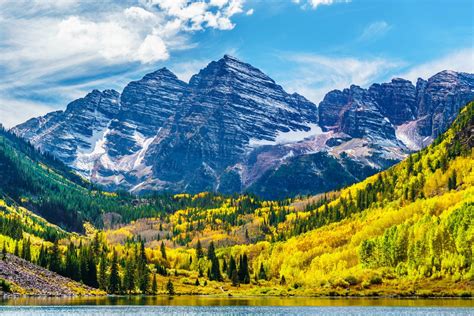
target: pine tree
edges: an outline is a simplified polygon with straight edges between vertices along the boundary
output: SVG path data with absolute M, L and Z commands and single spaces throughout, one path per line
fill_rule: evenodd
M 246 284 L 250 283 L 250 275 L 248 265 L 248 259 L 246 254 L 245 254 L 240 257 L 240 262 L 238 274 L 240 283 Z
M 62 269 L 61 257 L 61 253 L 59 247 L 58 240 L 56 240 L 53 245 L 50 255 L 49 262 L 49 269 L 54 272 L 61 273 Z
M 208 248 L 208 252 L 207 256 L 209 260 L 212 260 L 215 256 L 215 250 L 214 243 L 211 241 Z
M 80 281 L 81 277 L 80 273 L 79 264 L 74 244 L 71 242 L 68 247 L 66 254 L 65 263 L 65 269 L 64 271 L 65 275 L 76 281 Z
M 88 256 L 89 258 L 89 253 L 86 248 L 86 247 L 82 245 L 82 240 L 79 246 L 79 261 L 80 273 L 82 282 L 89 285 L 90 270 Z
M 263 263 L 261 263 L 259 272 L 258 277 L 258 279 L 262 280 L 266 280 L 267 278 L 266 273 L 264 268 Z
M 152 294 L 157 294 L 157 283 L 156 272 L 153 273 L 152 284 Z
M 118 256 L 116 251 L 114 249 L 113 254 L 110 270 L 109 285 L 108 289 L 109 293 L 116 294 L 120 292 L 121 286 L 120 278 L 118 268 L 119 270 L 118 263 Z
M 28 261 L 31 261 L 31 251 L 30 244 L 30 240 L 29 238 L 27 239 L 23 239 L 22 241 L 22 245 L 21 258 L 22 258 Z
M 133 258 L 127 258 L 125 264 L 125 269 L 123 286 L 123 290 L 127 292 L 129 294 L 134 291 L 135 287 L 135 264 L 133 260 Z
M 88 257 L 88 264 L 89 270 L 88 281 L 87 285 L 92 286 L 90 287 L 98 288 L 99 286 L 97 275 L 97 265 L 96 261 L 95 256 L 94 256 L 90 254 Z
M 101 255 L 99 267 L 99 280 L 98 278 L 99 288 L 102 290 L 106 291 L 108 287 L 107 270 L 107 262 L 106 258 L 105 253 L 102 253 Z
M 19 246 L 18 241 L 15 242 L 14 255 L 18 257 L 19 255 Z
M 171 279 L 169 279 L 167 284 L 166 287 L 169 295 L 173 295 L 175 294 L 173 282 L 172 284 Z
M 4 240 L 3 244 L 2 253 L 2 260 L 6 260 L 7 256 L 6 242 Z
M 238 270 L 237 269 L 236 262 L 233 256 L 231 256 L 230 259 L 228 268 L 227 273 L 227 275 L 231 278 L 232 278 L 233 272 Z
M 138 284 L 139 288 L 142 293 L 146 293 L 148 291 L 149 283 L 149 273 L 147 264 L 147 260 L 145 250 L 144 243 L 142 240 L 140 244 L 140 249 L 138 254 L 137 263 L 137 268 Z M 166 258 L 166 254 L 165 252 L 165 256 Z M 162 245 L 164 246 L 163 242 Z M 162 252 L 163 254 L 163 249 Z
M 163 241 L 162 241 L 160 249 L 161 251 L 162 258 L 165 260 L 167 260 L 166 249 L 166 248 Z
M 198 260 L 204 257 L 204 253 L 202 248 L 200 240 L 198 240 L 196 246 L 196 256 Z
M 223 258 L 222 272 L 223 271 L 225 273 L 227 273 L 228 269 L 227 263 L 225 258 Z
M 40 248 L 39 255 L 38 254 L 37 264 L 42 267 L 47 268 L 48 264 L 48 252 L 46 247 L 42 244 Z
M 239 284 L 239 278 L 238 273 L 236 269 L 235 268 L 232 272 L 231 276 L 232 286 L 238 286 Z

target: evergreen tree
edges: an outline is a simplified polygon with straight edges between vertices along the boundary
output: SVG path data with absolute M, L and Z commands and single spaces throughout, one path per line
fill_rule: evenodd
M 240 283 L 245 284 L 251 283 L 250 282 L 250 275 L 248 265 L 248 259 L 246 254 L 240 256 L 240 262 L 238 274 Z
M 147 264 L 147 260 L 145 250 L 144 243 L 145 242 L 141 241 L 140 246 L 140 248 L 137 260 L 137 268 L 138 284 L 139 288 L 142 293 L 146 293 L 148 291 L 149 283 L 149 273 Z M 166 254 L 165 252 L 165 256 L 166 258 Z M 163 242 L 162 245 L 164 246 Z M 163 254 L 163 249 L 162 252 Z
M 56 240 L 53 245 L 52 249 L 51 250 L 49 261 L 49 269 L 54 272 L 61 273 L 62 269 L 61 254 L 59 246 L 58 241 Z
M 237 271 L 237 267 L 236 262 L 233 256 L 231 256 L 230 259 L 228 267 L 227 274 L 231 279 L 232 276 L 234 271 Z
M 135 290 L 135 264 L 133 258 L 127 258 L 125 262 L 125 270 L 124 275 L 123 290 L 129 294 Z
M 162 258 L 165 260 L 167 260 L 166 249 L 166 248 L 163 241 L 162 241 L 160 249 L 161 251 Z
M 215 249 L 214 244 L 211 240 L 211 242 L 208 249 L 208 258 L 211 262 L 211 267 L 208 273 L 210 280 L 223 281 L 222 274 L 221 276 L 219 261 L 215 253 Z
M 167 284 L 166 287 L 169 295 L 173 295 L 175 294 L 173 282 L 172 284 L 171 279 L 169 279 Z
M 152 284 L 152 294 L 157 294 L 157 281 L 156 272 L 153 273 Z
M 18 241 L 15 242 L 14 255 L 18 257 L 19 255 L 19 246 Z
M 259 272 L 258 277 L 258 279 L 262 280 L 266 280 L 267 278 L 266 273 L 264 268 L 263 263 L 261 263 Z
M 239 284 L 239 279 L 238 272 L 235 268 L 232 272 L 231 277 L 232 286 L 238 286 Z
M 109 293 L 115 294 L 119 293 L 121 288 L 118 263 L 118 256 L 116 251 L 114 249 L 110 270 L 109 284 L 108 289 Z
M 97 265 L 95 257 L 91 253 L 88 257 L 88 264 L 89 270 L 88 279 L 86 284 L 92 287 L 96 288 L 100 287 L 99 286 L 97 275 Z
M 98 278 L 99 288 L 102 290 L 106 291 L 108 287 L 107 268 L 107 262 L 106 258 L 105 253 L 102 253 L 101 256 L 99 266 L 99 280 Z
M 2 260 L 6 260 L 7 256 L 6 242 L 4 240 L 3 244 L 2 253 Z
M 31 249 L 30 245 L 31 243 L 29 238 L 27 239 L 23 239 L 22 241 L 22 245 L 21 258 L 22 258 L 28 261 L 31 261 Z
M 66 276 L 67 276 L 74 280 L 79 281 L 81 280 L 81 276 L 79 266 L 79 264 L 74 244 L 71 242 L 68 247 L 67 252 L 66 250 L 65 267 L 64 272 Z
M 48 264 L 48 252 L 46 247 L 42 244 L 41 245 L 37 261 L 37 264 L 42 267 L 47 268 Z
M 211 240 L 211 244 L 210 242 L 208 249 L 208 253 L 207 255 L 209 260 L 211 260 L 216 256 L 215 253 L 215 249 L 214 244 Z
M 204 253 L 202 248 L 200 240 L 198 240 L 196 246 L 196 256 L 198 260 L 204 257 Z

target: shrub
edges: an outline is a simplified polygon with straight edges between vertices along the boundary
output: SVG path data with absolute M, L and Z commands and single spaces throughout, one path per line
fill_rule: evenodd
M 376 275 L 374 277 L 373 275 L 370 279 L 370 284 L 382 284 L 382 278 L 380 276 Z
M 359 282 L 359 280 L 355 277 L 351 275 L 345 278 L 345 280 L 349 285 L 354 286 L 352 285 L 357 285 Z
M 0 278 L 0 290 L 4 292 L 10 293 L 11 291 L 11 284 L 7 281 L 3 279 Z

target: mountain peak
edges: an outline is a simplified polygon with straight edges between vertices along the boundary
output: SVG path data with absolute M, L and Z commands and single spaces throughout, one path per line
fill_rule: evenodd
M 151 73 L 146 74 L 143 78 L 145 80 L 156 79 L 167 78 L 178 79 L 176 75 L 166 67 L 163 67 Z
M 242 61 L 235 57 L 228 54 L 225 54 L 222 59 L 222 60 L 231 61 L 235 61 L 243 63 L 242 62 Z

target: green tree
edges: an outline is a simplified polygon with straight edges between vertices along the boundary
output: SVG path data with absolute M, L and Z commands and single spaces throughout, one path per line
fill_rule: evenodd
M 123 290 L 129 294 L 135 290 L 135 263 L 133 259 L 134 258 L 126 258 L 125 264 L 124 279 L 123 286 Z
M 166 248 L 163 241 L 162 242 L 160 247 L 162 258 L 165 260 L 167 260 L 166 249 Z
M 175 293 L 174 286 L 172 282 L 171 283 L 171 279 L 169 279 L 166 286 L 167 291 L 169 295 L 174 295 Z
M 240 283 L 245 284 L 249 284 L 250 282 L 250 276 L 248 264 L 248 258 L 246 254 L 242 254 L 244 255 L 240 256 L 240 261 L 238 274 Z
M 7 256 L 6 242 L 4 240 L 3 244 L 2 253 L 2 260 L 6 260 Z
M 156 272 L 153 273 L 152 284 L 152 294 L 157 294 L 157 281 Z
M 56 240 L 53 245 L 53 246 L 51 250 L 49 261 L 49 269 L 54 272 L 61 273 L 62 269 L 61 251 L 60 250 L 59 245 L 57 240 Z
M 114 249 L 113 254 L 110 270 L 109 285 L 108 289 L 109 293 L 116 294 L 120 292 L 121 286 L 120 282 L 121 283 L 119 274 L 118 257 L 117 253 Z
M 196 246 L 196 256 L 198 260 L 204 257 L 204 254 L 200 240 L 198 240 Z
M 264 268 L 263 263 L 261 263 L 259 272 L 258 277 L 258 279 L 265 280 L 267 279 L 266 273 Z
M 105 253 L 102 253 L 100 258 L 99 269 L 99 279 L 98 277 L 99 288 L 105 291 L 107 290 L 108 286 L 107 269 L 108 269 L 107 265 L 107 261 Z

